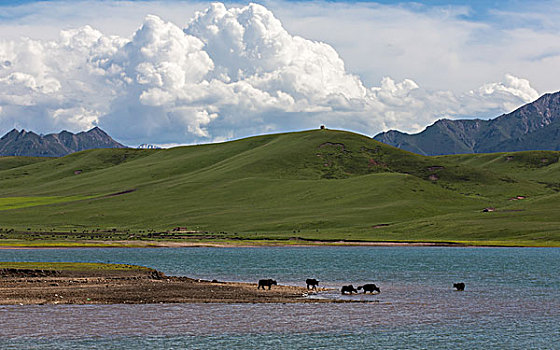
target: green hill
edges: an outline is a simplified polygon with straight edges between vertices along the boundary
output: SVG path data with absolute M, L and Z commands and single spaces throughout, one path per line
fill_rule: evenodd
M 5 157 L 0 156 L 0 171 L 14 168 L 26 165 L 48 160 L 48 158 L 38 157 L 33 157 L 11 156 L 3 156 Z
M 100 149 L 75 153 L 62 158 L 9 162 L 0 157 L 0 237 L 6 239 L 51 240 L 101 239 L 106 240 L 127 238 L 192 240 L 217 239 L 289 239 L 326 240 L 467 242 L 485 244 L 560 245 L 560 179 L 559 152 L 545 151 L 424 157 L 388 146 L 364 136 L 342 131 L 315 130 L 303 132 L 260 136 L 225 143 L 173 148 L 165 150 Z M 496 208 L 495 212 L 481 212 L 486 207 Z M 509 200 L 519 195 L 524 199 Z

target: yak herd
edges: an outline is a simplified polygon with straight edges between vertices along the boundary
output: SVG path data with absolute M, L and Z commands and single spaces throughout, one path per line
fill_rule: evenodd
M 357 293 L 361 290 L 363 290 L 363 293 L 369 293 L 373 294 L 374 292 L 377 294 L 381 292 L 379 287 L 372 283 L 360 286 L 356 289 L 353 285 L 348 285 L 342 286 L 341 290 L 341 294 L 350 294 Z M 267 286 L 269 291 L 272 285 L 277 285 L 277 281 L 270 279 L 262 279 L 258 281 L 258 285 L 257 289 L 265 289 Z M 319 281 L 315 279 L 306 279 L 306 285 L 308 289 L 316 290 L 318 285 L 319 285 Z M 457 291 L 464 291 L 465 287 L 465 283 L 461 282 L 459 283 L 454 283 L 453 286 Z

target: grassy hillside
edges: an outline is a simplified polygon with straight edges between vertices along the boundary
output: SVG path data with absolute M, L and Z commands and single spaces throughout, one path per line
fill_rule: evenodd
M 65 271 L 135 271 L 133 270 L 150 272 L 155 270 L 146 267 L 134 265 L 120 264 L 89 263 L 62 262 L 0 262 L 0 269 L 15 269 L 38 270 Z
M 81 152 L 64 157 L 4 167 L 0 157 L 0 237 L 7 239 L 65 240 L 86 239 L 120 239 L 124 238 L 193 240 L 216 239 L 286 239 L 293 238 L 330 240 L 461 241 L 489 244 L 560 245 L 560 173 L 559 152 L 533 152 L 423 157 L 382 144 L 367 137 L 342 131 L 314 130 L 305 132 L 260 136 L 226 143 L 155 150 L 104 149 Z M 494 207 L 497 211 L 482 213 L 485 207 Z M 187 228 L 180 231 L 171 231 L 176 227 Z M 509 200 L 517 196 L 526 197 L 519 200 Z
M 12 169 L 14 168 L 23 166 L 48 160 L 50 158 L 40 157 L 30 157 L 10 156 L 0 157 L 0 171 L 8 169 Z

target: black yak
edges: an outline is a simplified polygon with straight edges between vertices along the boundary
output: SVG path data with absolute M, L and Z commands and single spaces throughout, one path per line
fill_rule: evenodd
M 346 285 L 341 288 L 341 292 L 342 294 L 346 294 L 347 291 L 350 294 L 354 293 L 358 293 L 358 291 L 352 286 L 354 285 Z
M 362 286 L 360 286 L 356 289 L 361 290 L 363 289 L 365 295 L 366 291 L 367 292 L 373 293 L 374 291 L 378 293 L 380 293 L 380 289 L 374 284 L 366 284 Z
M 258 288 L 256 289 L 260 289 L 262 287 L 263 291 L 265 288 L 266 285 L 268 288 L 268 290 L 270 290 L 272 285 L 277 285 L 277 283 L 275 280 L 271 279 L 260 279 L 258 283 Z
M 308 289 L 316 289 L 319 283 L 319 281 L 315 279 L 306 279 L 307 290 Z
M 459 283 L 454 283 L 453 286 L 458 291 L 464 291 L 465 287 L 465 283 L 461 283 L 463 282 Z

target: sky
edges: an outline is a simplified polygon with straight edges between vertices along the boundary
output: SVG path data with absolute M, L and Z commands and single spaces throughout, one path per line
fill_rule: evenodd
M 491 118 L 511 111 L 543 94 L 560 90 L 560 0 L 446 1 L 285 1 L 233 2 L 171 1 L 12 1 L 0 0 L 0 134 L 15 128 L 44 133 L 66 130 L 77 132 L 99 126 L 120 142 L 132 146 L 147 143 L 165 146 L 218 142 L 260 134 L 317 128 L 321 125 L 371 135 L 391 129 L 414 133 L 442 118 Z

